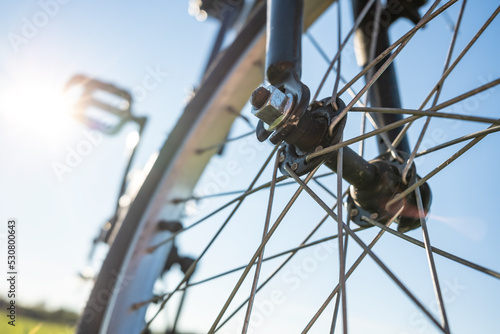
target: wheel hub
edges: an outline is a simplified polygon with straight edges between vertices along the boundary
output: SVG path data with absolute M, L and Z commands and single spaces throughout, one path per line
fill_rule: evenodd
M 398 231 L 405 232 L 418 228 L 420 225 L 420 217 L 415 193 L 412 193 L 406 197 L 389 206 L 387 204 L 396 196 L 419 179 L 413 163 L 409 169 L 405 183 L 402 176 L 406 163 L 393 158 L 389 151 L 372 160 L 369 163 L 376 168 L 377 176 L 374 182 L 368 186 L 362 188 L 351 185 L 349 191 L 347 202 L 348 210 L 351 220 L 361 227 L 371 227 L 372 225 L 363 218 L 365 217 L 377 220 L 385 224 L 403 208 L 401 212 L 394 222 L 398 223 Z M 428 214 L 431 202 L 431 193 L 430 188 L 426 182 L 420 188 L 425 216 Z M 406 162 L 409 155 L 404 152 L 398 151 L 398 153 Z
M 300 176 L 310 172 L 322 163 L 334 171 L 337 171 L 337 151 L 308 160 L 306 159 L 311 153 L 336 144 L 340 141 L 346 122 L 346 115 L 339 121 L 330 135 L 328 129 L 331 124 L 336 121 L 345 106 L 344 102 L 337 96 L 335 109 L 331 102 L 331 98 L 315 101 L 305 108 L 303 101 L 298 105 L 293 94 L 284 92 L 273 86 L 267 88 L 259 87 L 253 94 L 251 100 L 253 114 L 260 119 L 257 131 L 259 140 L 263 141 L 269 137 L 272 143 L 277 144 L 283 142 L 279 160 L 279 168 L 284 175 L 288 174 L 285 167 L 289 168 L 296 174 Z M 403 176 L 408 154 L 401 151 L 396 152 L 401 160 L 394 159 L 391 152 L 386 152 L 375 159 L 367 162 L 348 147 L 343 147 L 343 178 L 351 184 L 347 202 L 349 215 L 353 222 L 362 227 L 372 226 L 365 218 L 370 218 L 385 223 L 401 210 L 401 212 L 395 220 L 398 224 L 398 230 L 404 232 L 420 227 L 420 217 L 414 193 L 388 206 L 391 200 L 419 179 L 414 164 L 410 165 L 405 181 Z M 425 183 L 420 189 L 425 215 L 429 212 L 431 199 L 430 187 Z

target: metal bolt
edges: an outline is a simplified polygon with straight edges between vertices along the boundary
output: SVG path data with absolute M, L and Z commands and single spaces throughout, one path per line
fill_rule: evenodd
M 357 215 L 358 215 L 359 211 L 358 209 L 352 209 L 350 212 L 350 216 L 353 217 Z
M 320 145 L 315 148 L 315 152 L 319 152 L 319 151 L 323 150 L 323 147 Z
M 252 94 L 250 102 L 252 106 L 256 108 L 256 109 L 260 109 L 266 102 L 269 98 L 271 94 L 267 89 L 261 86 L 256 89 Z
M 294 162 L 293 164 L 292 162 L 291 169 L 292 170 L 294 171 L 298 169 L 298 164 Z
M 370 218 L 374 220 L 378 218 L 378 213 L 372 213 L 370 216 Z
M 282 124 L 292 109 L 293 101 L 293 97 L 288 95 L 272 85 L 268 87 L 260 87 L 255 90 L 252 95 L 250 101 L 252 105 L 252 113 L 266 124 L 266 130 L 272 132 Z
M 283 162 L 285 159 L 285 155 L 282 153 L 280 153 L 279 158 L 279 162 Z

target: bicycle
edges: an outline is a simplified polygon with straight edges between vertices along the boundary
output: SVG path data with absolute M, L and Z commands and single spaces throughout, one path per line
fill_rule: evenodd
M 323 82 L 313 95 L 301 80 L 301 36 L 334 1 L 274 1 L 257 1 L 247 9 L 241 1 L 204 1 L 197 9 L 198 14 L 221 17 L 221 28 L 202 81 L 158 155 L 141 188 L 130 205 L 117 211 L 113 240 L 78 327 L 81 333 L 145 333 L 158 313 L 180 294 L 179 309 L 193 308 L 199 322 L 189 327 L 211 333 L 236 330 L 244 332 L 321 332 L 351 329 L 355 332 L 367 332 L 352 304 L 363 310 L 362 296 L 366 280 L 381 284 L 386 281 L 373 273 L 381 269 L 403 293 L 390 296 L 392 305 L 371 288 L 365 293 L 384 307 L 368 310 L 369 332 L 383 332 L 376 323 L 384 308 L 411 300 L 414 307 L 404 306 L 412 332 L 434 330 L 447 333 L 459 330 L 451 319 L 465 327 L 461 311 L 452 312 L 446 304 L 451 297 L 443 293 L 447 284 L 438 278 L 436 262 L 451 271 L 459 269 L 437 259 L 437 254 L 492 279 L 486 286 L 498 289 L 499 272 L 435 247 L 430 242 L 429 229 L 436 229 L 425 221 L 431 209 L 431 178 L 488 135 L 499 130 L 500 121 L 495 118 L 440 111 L 494 89 L 500 80 L 490 80 L 440 103 L 439 96 L 450 96 L 445 90 L 447 79 L 488 25 L 492 24 L 500 8 L 496 8 L 458 56 L 452 57 L 466 1 L 451 0 L 439 6 L 440 0 L 427 5 L 424 1 L 352 1 L 355 25 L 345 36 L 341 36 L 341 3 L 336 2 L 337 37 L 336 56 L 328 62 Z M 400 101 L 393 62 L 420 31 L 423 26 L 431 27 L 451 6 L 459 14 L 453 30 L 444 68 L 430 86 L 431 90 L 417 107 L 403 108 Z M 275 145 L 246 190 L 196 196 L 196 186 L 208 165 L 220 153 L 235 152 L 229 132 L 234 122 L 249 120 L 240 113 L 251 95 L 252 114 L 260 119 L 256 130 L 258 141 L 270 141 Z M 239 207 L 249 202 L 267 207 L 258 236 L 238 226 L 253 242 L 238 239 L 243 257 L 251 258 L 247 265 L 238 268 L 229 255 L 221 266 L 209 253 Z M 431 148 L 419 150 L 431 118 L 442 118 L 445 125 L 460 120 L 469 128 L 470 122 L 485 123 L 490 127 L 435 145 Z M 227 208 L 229 213 L 205 247 L 201 247 L 195 259 L 179 256 L 175 244 L 197 229 L 205 233 L 207 220 Z M 362 70 L 340 89 L 341 74 L 334 75 L 333 89 L 321 87 L 334 68 L 342 68 L 342 54 L 354 33 L 361 49 Z M 422 293 L 421 282 L 413 283 L 411 275 L 394 268 L 411 257 L 417 268 L 429 266 L 432 281 L 425 284 L 429 291 L 434 290 L 437 310 L 431 310 L 413 290 Z M 328 248 L 302 259 L 304 266 L 283 276 L 281 284 L 271 280 L 302 249 L 316 249 L 334 238 L 338 244 L 334 255 Z M 177 261 L 185 274 L 170 291 L 154 294 L 155 281 Z M 466 144 L 423 174 L 415 161 L 466 140 Z M 185 210 L 194 207 L 193 203 L 211 197 L 216 208 L 187 226 Z M 310 196 L 296 209 L 315 207 L 324 217 L 314 228 L 303 222 L 318 218 L 310 211 L 306 217 L 290 208 L 302 191 Z M 195 289 L 203 283 L 215 285 L 205 297 L 215 298 L 226 288 L 223 301 L 210 300 L 205 307 L 202 299 L 189 303 L 193 297 L 184 293 Z M 322 291 L 303 287 L 317 270 L 338 278 Z M 401 17 L 409 18 L 413 23 L 393 44 L 389 43 L 388 27 Z M 305 239 L 277 229 L 290 209 L 301 221 L 291 226 L 307 235 Z M 241 13 L 243 24 L 231 44 L 222 50 L 224 36 Z M 269 242 L 275 232 L 296 245 L 285 251 Z M 274 195 L 289 184 L 298 185 L 288 204 Z M 394 235 L 385 237 L 388 247 L 384 258 L 371 249 L 384 233 Z M 204 260 L 212 265 L 202 278 L 193 282 L 193 272 L 203 265 Z M 348 123 L 359 116 L 362 126 L 361 136 Z M 303 309 L 295 299 L 313 301 L 314 309 Z M 307 33 L 311 45 L 323 54 L 322 45 Z M 278 216 L 271 211 L 273 201 L 285 208 Z M 369 159 L 363 160 L 365 145 L 373 151 L 379 151 Z M 257 184 L 259 177 L 266 172 L 272 174 L 271 181 Z M 276 267 L 266 266 L 285 254 L 287 259 Z M 400 328 L 397 316 L 382 324 Z M 337 268 L 318 265 L 335 257 Z M 219 199 L 228 194 L 236 197 L 217 206 Z M 420 133 L 414 133 L 420 118 L 426 120 Z M 180 311 L 169 331 L 177 332 Z M 483 298 L 492 304 L 498 294 L 494 289 L 491 296 Z M 200 308 L 212 318 L 204 330 L 205 318 Z M 359 155 L 349 146 L 361 142 Z M 411 148 L 408 138 L 415 135 L 417 144 Z M 443 239 L 451 231 L 438 231 L 439 240 Z M 250 291 L 248 298 L 237 295 L 237 291 Z M 256 292 L 262 290 L 269 294 L 262 300 Z M 269 85 L 263 83 L 264 62 Z M 363 143 L 369 137 L 376 137 L 376 143 Z M 366 132 L 365 122 L 370 122 L 374 129 Z M 372 262 L 360 261 L 369 257 L 379 266 L 375 269 Z M 367 84 L 355 85 L 363 75 Z M 267 18 L 267 45 L 263 35 Z M 294 316 L 282 316 L 280 307 Z M 412 258 L 419 252 L 424 263 Z M 422 232 L 423 242 L 412 236 Z M 485 328 L 494 329 L 492 318 Z M 236 270 L 244 272 L 239 276 L 230 276 Z M 406 88 L 405 75 L 398 77 Z M 495 105 L 493 95 L 486 106 Z M 388 226 L 395 220 L 398 230 Z M 399 238 L 408 241 L 408 245 L 398 243 Z M 262 194 L 261 189 L 269 189 L 270 195 Z M 359 271 L 370 278 L 355 276 Z M 288 295 L 281 291 L 287 283 Z M 242 245 L 254 244 L 249 251 Z M 483 259 L 493 268 L 494 261 Z M 398 252 L 408 252 L 406 259 Z M 223 283 L 213 283 L 220 276 Z M 302 311 L 305 319 L 297 319 Z M 418 14 L 423 5 L 425 14 Z

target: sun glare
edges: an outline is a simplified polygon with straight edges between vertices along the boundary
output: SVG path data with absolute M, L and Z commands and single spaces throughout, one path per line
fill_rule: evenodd
M 8 123 L 10 128 L 14 128 L 35 139 L 46 140 L 50 140 L 61 139 L 69 135 L 70 125 L 75 122 L 71 117 L 71 108 L 74 103 L 74 98 L 63 93 L 62 88 L 55 87 L 52 85 L 40 83 L 38 85 L 28 82 L 10 87 L 0 93 L 0 112 Z

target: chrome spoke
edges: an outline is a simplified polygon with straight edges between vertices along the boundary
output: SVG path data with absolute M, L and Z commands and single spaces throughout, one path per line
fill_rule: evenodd
M 424 111 L 411 109 L 387 108 L 358 107 L 354 107 L 349 111 L 356 112 L 372 112 L 392 114 L 407 114 L 411 115 L 424 117 L 425 116 L 430 116 L 439 118 L 452 119 L 475 122 L 493 124 L 500 124 L 500 120 L 491 118 L 482 117 L 457 114 L 445 113 L 441 112 L 437 113 L 436 110 L 428 110 Z M 500 81 L 495 83 L 496 85 L 500 84 Z M 390 146 L 394 147 L 394 143 Z
M 247 116 L 243 115 L 232 107 L 233 106 L 229 106 L 227 109 L 227 111 L 231 114 L 236 115 L 237 117 L 242 119 L 248 126 L 251 130 L 255 131 L 255 127 Z
M 492 81 L 460 95 L 454 98 L 449 100 L 429 109 L 431 111 L 437 111 L 443 109 L 468 98 L 480 93 L 493 87 L 500 84 L 500 78 L 497 79 Z
M 224 140 L 219 143 L 202 148 L 197 149 L 196 152 L 197 154 L 201 154 L 214 149 L 219 149 L 223 147 L 227 143 L 239 140 L 249 136 L 255 134 L 255 130 L 253 130 L 233 138 L 228 138 Z
M 401 289 L 428 317 L 438 328 L 444 331 L 441 325 L 432 315 L 427 309 L 408 289 L 395 275 L 368 247 L 346 224 L 341 221 L 337 216 L 304 182 L 287 166 L 285 169 L 320 206 L 335 220 L 340 224 L 342 224 L 343 228 L 368 254 L 379 266 Z
M 392 144 L 386 132 L 382 132 L 379 136 L 387 147 L 389 151 L 390 151 L 393 158 L 401 162 L 403 162 L 402 158 L 400 157 L 395 148 Z M 373 118 L 370 113 L 366 113 L 366 116 L 369 121 L 376 130 L 380 128 Z
M 411 116 L 406 118 L 382 127 L 378 129 L 350 139 L 343 142 L 339 144 L 333 145 L 313 153 L 309 154 L 306 158 L 306 162 L 310 162 L 314 158 L 327 154 L 331 153 L 339 149 L 339 148 L 347 146 L 363 140 L 374 136 L 388 131 L 410 122 L 417 119 L 422 116 Z
M 184 276 L 178 284 L 174 290 L 173 293 L 165 297 L 158 310 L 146 324 L 142 332 L 146 332 L 151 324 L 155 319 L 161 312 L 174 293 L 179 290 L 182 286 L 192 274 L 195 270 L 196 266 L 210 248 L 224 228 L 225 228 L 235 213 L 243 202 L 245 198 L 241 198 L 238 203 L 221 226 L 201 253 L 196 259 L 189 267 L 186 271 Z M 257 174 L 252 181 L 248 189 L 251 190 L 267 166 L 269 162 L 276 152 L 279 146 L 276 146 L 261 167 Z
M 433 147 L 417 153 L 416 157 L 418 157 L 437 151 L 445 148 L 462 142 L 468 140 L 476 138 L 481 136 L 500 131 L 500 126 L 495 126 L 484 130 L 478 131 L 478 132 L 463 136 L 439 145 Z
M 334 334 L 337 321 L 339 307 L 340 305 L 340 298 L 338 293 L 336 296 L 336 298 L 334 308 L 334 309 L 331 326 L 330 329 L 330 334 Z
M 326 187 L 323 183 L 316 179 L 313 179 L 315 183 L 319 185 L 323 190 L 336 199 L 337 199 L 337 198 L 336 194 L 335 194 Z
M 326 54 L 319 44 L 312 35 L 308 32 L 305 33 L 305 34 L 318 52 L 319 52 L 323 59 L 328 63 L 330 63 L 329 57 Z M 336 72 L 340 77 L 340 79 L 344 85 L 345 84 L 347 83 L 341 72 L 337 71 L 337 68 L 332 67 L 331 70 Z M 355 91 L 351 88 L 350 87 L 347 91 L 351 96 L 352 97 L 356 96 L 356 95 Z M 362 107 L 366 106 L 363 102 L 359 101 L 358 100 L 358 104 Z
M 254 278 L 249 299 L 243 327 L 242 334 L 246 334 L 248 328 L 253 305 L 254 301 L 259 278 L 263 258 L 264 250 L 263 246 L 262 249 L 258 255 Z M 267 209 L 264 227 L 263 232 L 262 241 L 263 243 L 268 232 L 272 209 L 278 169 L 279 165 L 281 152 L 279 150 L 277 155 L 276 153 L 275 165 L 274 166 Z
M 364 68 L 352 79 L 339 91 L 339 95 L 341 95 L 350 87 L 356 82 L 370 70 L 381 61 L 395 49 L 408 40 L 421 28 L 426 24 L 431 21 L 456 2 L 459 0 L 451 0 L 449 1 L 432 13 L 430 13 L 433 8 L 441 1 L 437 0 L 426 14 L 417 24 L 416 26 L 411 29 L 390 46 L 386 50 L 380 54 L 370 63 Z
M 432 246 L 431 249 L 433 252 L 451 260 L 476 270 L 493 277 L 500 279 L 500 273 L 471 262 L 452 254 L 442 250 L 436 247 Z M 403 233 L 397 231 L 389 228 L 382 224 L 377 221 L 365 216 L 362 216 L 361 219 L 388 232 L 424 249 L 425 247 L 424 243 Z
M 300 250 L 304 248 L 308 247 L 334 239 L 338 237 L 337 235 L 321 239 L 311 243 L 305 244 L 314 234 L 321 226 L 326 220 L 330 216 L 326 215 L 325 216 L 308 235 L 301 244 L 301 245 L 291 250 L 274 255 L 268 259 L 270 259 L 290 253 L 290 256 L 283 261 L 265 281 L 261 284 L 257 290 L 257 292 L 261 290 L 277 273 L 281 271 L 284 267 L 294 256 Z M 244 302 L 237 307 L 218 327 L 215 332 L 216 332 L 226 324 L 230 319 L 234 317 L 241 308 L 247 303 L 249 298 L 247 298 Z M 353 231 L 357 232 L 365 228 L 358 228 Z M 336 203 L 332 209 L 335 209 Z M 244 265 L 241 269 L 244 269 Z
M 443 299 L 434 259 L 433 254 L 431 249 L 432 247 L 430 240 L 429 234 L 425 217 L 425 213 L 422 201 L 421 193 L 419 187 L 415 191 L 417 203 L 418 213 L 423 234 L 424 240 L 424 244 L 432 278 L 433 284 L 440 313 L 442 320 L 442 325 L 446 333 L 450 333 L 450 330 L 447 316 Z
M 426 105 L 432 96 L 443 83 L 444 81 L 457 65 L 460 61 L 467 53 L 481 35 L 493 20 L 497 16 L 500 11 L 500 5 L 488 19 L 478 31 L 467 45 L 462 51 L 452 64 L 447 68 L 438 82 L 433 88 L 424 101 L 421 105 Z
M 422 117 L 421 115 L 416 114 L 383 127 L 360 136 L 356 137 L 346 141 L 341 144 L 336 144 L 313 153 L 309 154 L 306 159 L 307 162 L 316 157 L 336 151 L 340 148 L 370 137 L 387 131 L 398 127 L 404 124 L 412 122 Z M 474 95 L 500 84 L 500 79 L 495 80 L 470 91 L 448 101 L 440 104 L 428 110 L 439 110 Z M 500 124 L 498 120 L 486 118 L 476 118 L 473 116 L 459 116 L 451 114 L 447 114 L 452 118 L 470 120 L 496 124 Z M 392 144 L 395 148 L 399 142 L 399 139 L 405 135 L 401 132 Z M 356 108 L 353 110 L 364 111 L 371 108 Z M 385 108 L 375 108 L 379 110 L 384 110 Z M 390 112 L 391 108 L 386 109 Z M 421 111 L 414 111 L 417 113 Z M 397 108 L 392 110 L 398 110 Z M 434 116 L 441 113 L 437 113 Z
M 368 90 L 378 79 L 385 71 L 398 55 L 401 52 L 418 30 L 419 29 L 415 29 L 412 33 L 408 34 L 404 40 L 397 46 L 397 48 L 389 57 L 364 86 L 361 90 L 336 118 L 329 126 L 329 131 L 330 135 L 333 135 L 333 130 L 340 121 L 354 105 Z M 418 23 L 415 28 L 417 27 L 428 18 L 432 17 L 431 13 L 437 6 L 441 0 L 436 0 L 424 16 Z M 339 92 L 339 96 L 349 87 L 349 83 Z M 369 64 L 361 73 L 368 68 L 371 64 Z M 383 52 L 377 59 L 383 54 L 386 52 Z M 390 46 L 386 51 L 391 49 Z M 375 59 L 372 63 L 372 65 L 375 61 Z M 391 52 L 389 50 L 388 54 Z
M 362 114 L 361 123 L 361 132 L 360 130 L 361 135 L 364 135 L 366 132 L 366 126 L 367 112 L 365 112 Z M 359 144 L 359 154 L 362 158 L 364 155 L 364 140 L 361 140 Z
M 343 236 L 338 238 L 339 260 L 339 275 L 340 293 L 342 308 L 343 332 L 345 334 L 347 334 L 347 309 L 345 277 L 345 265 L 346 257 L 344 253 L 344 247 Z M 343 148 L 340 148 L 337 157 L 337 193 L 340 194 L 342 193 L 343 171 Z M 341 223 L 343 215 L 342 212 L 342 198 L 340 195 L 337 199 L 337 214 L 339 218 L 337 224 L 338 230 L 337 235 L 342 236 L 343 232 L 343 227 Z M 336 316 L 332 321 L 332 329 L 335 325 Z M 342 143 L 342 137 L 340 141 Z
M 338 109 L 338 107 L 336 101 L 339 83 L 340 82 L 341 64 L 341 29 L 341 1 L 339 0 L 337 2 L 337 17 L 338 45 L 337 70 L 336 68 L 337 73 L 334 84 L 334 87 L 332 92 L 331 103 L 334 108 L 334 109 Z
M 211 327 L 208 334 L 214 333 L 217 327 L 217 326 L 225 312 L 234 298 L 234 297 L 241 286 L 248 273 L 256 260 L 258 256 L 278 227 L 283 219 L 290 209 L 302 191 L 304 186 L 300 186 L 296 191 L 290 200 L 280 214 L 262 242 L 252 257 L 237 283 L 236 284 L 218 315 Z M 318 165 L 312 172 L 311 171 L 304 182 L 308 182 L 314 175 L 321 165 Z
M 336 326 L 340 301 L 338 294 L 335 303 L 334 309 L 331 326 L 330 329 L 330 334 L 334 334 Z M 345 266 L 347 252 L 348 240 L 348 235 L 344 233 L 342 234 L 345 236 L 344 251 L 344 257 L 343 261 Z M 347 222 L 347 223 L 349 227 L 350 219 L 348 215 Z M 347 280 L 346 276 L 343 280 Z M 339 216 L 341 217 L 340 213 Z
M 442 75 L 440 79 L 436 84 L 431 90 L 427 96 L 419 109 L 423 109 L 423 108 L 428 102 L 432 96 L 442 85 L 444 81 L 449 75 L 478 39 L 497 15 L 500 11 L 500 5 L 481 27 L 478 31 L 461 52 L 457 57 L 454 62 L 450 65 Z M 397 138 L 394 140 L 393 145 L 397 146 L 404 136 L 408 130 L 411 125 L 411 123 L 405 126 L 401 131 Z
M 458 15 L 457 22 L 454 27 L 454 31 L 451 40 L 450 45 L 448 49 L 443 70 L 443 74 L 448 68 L 450 63 L 456 40 L 460 26 L 466 3 L 466 0 L 463 0 L 461 8 Z M 424 124 L 410 156 L 407 161 L 404 169 L 402 175 L 403 180 L 406 180 L 407 174 L 424 137 L 428 127 L 430 123 L 431 117 L 428 116 Z M 443 85 L 444 81 L 440 84 L 436 90 L 433 102 L 431 107 L 435 107 L 439 98 Z
M 469 143 L 432 171 L 422 178 L 410 186 L 404 191 L 399 194 L 389 201 L 386 205 L 388 207 L 404 198 L 412 192 L 417 188 L 424 184 L 425 182 L 438 173 L 450 164 L 483 139 L 487 135 L 483 135 L 476 138 Z
M 302 334 L 307 333 L 312 327 L 319 317 L 324 311 L 334 297 L 338 294 L 339 289 L 339 285 L 338 283 L 331 293 L 326 299 L 318 310 L 306 326 L 302 332 Z M 346 279 L 348 279 L 354 271 L 368 254 L 368 253 L 365 249 L 360 256 L 356 260 L 346 273 Z M 372 241 L 367 247 L 370 249 L 376 244 L 383 234 L 384 232 L 383 230 L 378 233 Z M 401 208 L 394 217 L 393 217 L 388 221 L 387 226 L 389 226 L 397 217 L 402 212 L 403 208 Z
M 305 239 L 308 239 L 302 242 L 301 245 L 285 251 L 270 256 L 263 259 L 263 263 L 264 262 L 289 254 L 294 254 L 299 251 L 328 241 L 336 239 L 339 235 L 333 235 L 328 237 L 322 238 L 310 243 L 305 243 L 309 239 L 312 235 Z M 186 288 L 198 285 L 220 278 L 241 270 L 245 269 L 247 265 L 244 265 L 237 267 L 218 274 L 201 280 L 193 283 L 189 283 Z M 367 228 L 360 228 L 353 229 L 354 232 L 358 232 Z M 165 293 L 165 295 L 172 294 L 172 292 L 168 292 L 170 293 Z M 322 222 L 328 217 L 328 215 Z M 181 290 L 185 288 L 179 289 Z
M 427 111 L 437 111 L 443 109 L 468 98 L 500 84 L 500 78 L 490 82 L 458 96 L 431 108 Z M 456 115 L 452 114 L 446 114 L 445 118 L 451 118 L 467 120 L 476 121 L 480 122 L 484 120 L 488 123 L 497 123 L 499 120 L 487 121 L 484 119 L 482 120 L 473 116 L 462 116 L 462 119 Z M 411 125 L 413 120 L 405 125 L 396 138 L 393 142 L 393 146 L 397 146 L 405 135 Z M 435 117 L 440 117 L 439 115 L 444 113 L 435 113 L 429 115 Z
M 368 63 L 370 63 L 375 59 L 376 53 L 376 49 L 378 38 L 380 27 L 380 19 L 382 12 L 382 5 L 380 0 L 377 0 L 375 5 L 375 9 L 374 22 L 373 31 L 371 36 Z M 368 101 L 369 95 L 367 95 L 367 100 L 364 104 L 368 105 Z
M 324 75 L 311 101 L 316 101 L 316 100 L 334 65 L 341 52 L 347 43 L 350 37 L 354 32 L 368 12 L 370 8 L 375 0 L 370 0 L 365 6 L 360 14 L 356 20 L 356 22 L 347 35 L 337 51 L 337 53 L 331 61 L 329 66 Z M 341 95 L 340 91 L 337 95 Z

